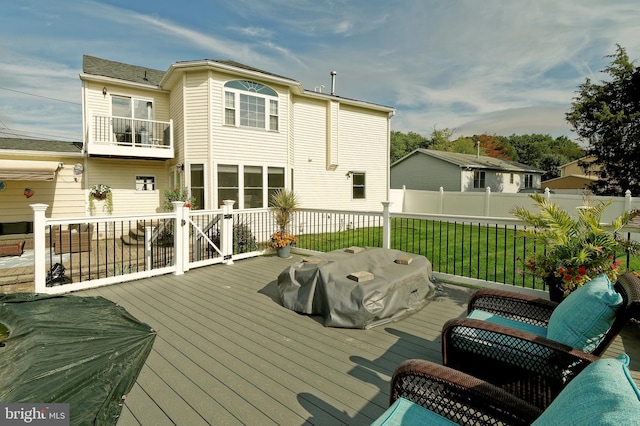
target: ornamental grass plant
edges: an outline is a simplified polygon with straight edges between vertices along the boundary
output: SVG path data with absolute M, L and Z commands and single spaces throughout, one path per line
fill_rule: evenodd
M 293 191 L 285 189 L 280 189 L 271 194 L 270 207 L 274 215 L 274 219 L 279 229 L 271 235 L 270 248 L 281 248 L 297 243 L 298 239 L 294 234 L 289 231 L 289 226 L 291 222 L 293 213 L 298 209 L 298 202 L 296 194 Z
M 529 195 L 539 210 L 536 214 L 523 207 L 516 207 L 510 212 L 516 217 L 522 220 L 528 227 L 518 232 L 518 236 L 528 238 L 543 245 L 544 249 L 527 254 L 524 260 L 523 273 L 529 273 L 543 278 L 548 282 L 555 279 L 562 282 L 562 290 L 567 294 L 599 275 L 606 274 L 613 283 L 622 272 L 618 257 L 640 253 L 640 245 L 636 241 L 627 240 L 620 234 L 620 230 L 638 215 L 637 211 L 626 212 L 617 217 L 608 225 L 603 225 L 602 220 L 603 214 L 613 200 L 592 204 L 587 197 L 583 197 L 583 206 L 578 207 L 574 216 L 540 194 Z

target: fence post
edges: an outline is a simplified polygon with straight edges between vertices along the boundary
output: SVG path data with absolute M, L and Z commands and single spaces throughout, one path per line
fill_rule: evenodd
M 234 200 L 223 200 L 223 219 L 221 225 L 221 246 L 220 248 L 224 257 L 224 263 L 228 265 L 233 265 L 233 208 Z
M 624 208 L 626 212 L 631 211 L 632 207 L 631 206 L 631 192 L 630 190 L 626 190 L 625 193 L 625 199 Z
M 146 226 L 144 230 L 144 240 L 145 262 L 145 270 L 153 270 L 152 257 L 152 246 L 153 230 L 153 226 Z
M 443 206 L 444 192 L 444 188 L 441 186 L 439 189 L 440 198 L 439 199 L 439 209 L 438 213 L 441 214 L 443 214 Z
M 383 207 L 382 218 L 383 237 L 382 248 L 386 249 L 390 249 L 391 232 L 390 215 L 390 201 L 383 201 L 382 203 Z
M 484 213 L 486 217 L 489 217 L 490 215 L 490 206 L 491 190 L 489 186 L 486 187 L 485 196 L 485 206 Z
M 46 221 L 45 213 L 48 206 L 47 204 L 31 204 L 30 206 L 34 213 L 33 229 L 34 243 L 34 293 L 46 293 L 46 277 L 45 273 L 46 267 L 46 252 L 45 243 Z
M 188 232 L 185 232 L 184 226 L 186 222 L 184 218 L 184 201 L 173 201 L 173 211 L 175 215 L 174 232 L 174 260 L 176 269 L 175 271 L 175 275 L 182 275 L 188 268 L 188 260 L 185 266 L 185 251 L 188 257 L 189 250 L 188 245 Z M 185 243 L 185 233 L 187 237 L 187 243 Z

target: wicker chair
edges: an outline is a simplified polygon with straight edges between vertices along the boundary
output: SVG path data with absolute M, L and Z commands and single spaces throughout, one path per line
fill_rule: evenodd
M 424 360 L 413 359 L 402 362 L 395 370 L 391 382 L 390 406 L 399 398 L 404 398 L 448 419 L 460 424 L 473 425 L 529 425 L 542 414 L 542 410 L 487 382 L 453 369 Z
M 481 320 L 466 318 L 449 320 L 443 327 L 442 342 L 443 364 L 492 383 L 512 394 L 542 409 L 546 408 L 566 385 L 581 371 L 604 352 L 630 318 L 639 318 L 640 306 L 640 278 L 630 273 L 626 273 L 618 278 L 614 288 L 622 296 L 623 304 L 616 312 L 614 323 L 600 344 L 590 354 L 533 333 Z M 505 291 L 485 289 L 476 292 L 469 301 L 468 313 L 478 309 L 508 318 L 547 328 L 551 314 L 558 305 L 550 301 Z
M 397 367 L 392 377 L 390 393 L 390 407 L 372 425 L 449 424 L 453 422 L 462 425 L 545 425 L 582 424 L 615 425 L 637 424 L 640 413 L 639 391 L 628 370 L 630 358 L 624 354 L 614 359 L 601 358 L 587 366 L 572 382 L 568 384 L 549 407 L 543 410 L 487 382 L 459 371 L 424 360 L 407 360 Z

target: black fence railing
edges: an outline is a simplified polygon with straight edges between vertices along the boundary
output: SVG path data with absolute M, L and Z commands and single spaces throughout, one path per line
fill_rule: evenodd
M 174 243 L 172 229 L 174 220 L 170 218 L 162 219 L 119 220 L 107 221 L 103 220 L 46 226 L 46 243 L 48 247 L 46 263 L 50 266 L 46 286 L 94 280 L 162 268 L 172 264 L 174 252 Z M 55 278 L 55 264 L 63 265 L 64 273 L 62 277 Z

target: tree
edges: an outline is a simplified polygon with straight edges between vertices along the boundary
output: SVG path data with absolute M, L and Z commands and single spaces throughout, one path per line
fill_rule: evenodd
M 570 110 L 566 115 L 566 119 L 572 126 L 579 138 L 588 144 L 587 154 L 595 157 L 595 172 L 599 179 L 590 188 L 597 194 L 610 195 L 622 195 L 627 189 L 636 194 L 640 193 L 640 69 L 631 62 L 624 48 L 617 44 L 616 54 L 606 56 L 613 60 L 603 71 L 611 80 L 594 83 L 589 78 L 579 86 Z
M 436 143 L 430 146 L 430 149 L 441 151 L 445 151 L 466 154 L 470 154 L 475 155 L 477 152 L 477 147 L 475 142 L 470 138 L 462 137 L 453 141 L 447 142 L 442 142 Z M 481 148 L 480 155 L 485 155 L 484 149 L 483 151 Z
M 390 138 L 390 156 L 391 164 L 418 148 L 427 148 L 430 142 L 423 136 L 417 133 L 411 131 L 407 134 L 397 131 L 391 131 Z
M 538 169 L 545 171 L 542 176 L 542 180 L 547 180 L 559 176 L 559 166 L 580 158 L 584 156 L 584 150 L 576 143 L 570 140 L 566 136 L 561 136 L 555 139 L 549 135 L 538 134 L 524 135 L 514 135 L 508 138 L 517 155 L 514 160 Z
M 508 160 L 515 160 L 517 157 L 517 153 L 507 138 L 503 136 L 485 134 L 475 135 L 472 138 L 475 142 L 480 144 L 481 149 L 485 151 L 487 156 L 497 158 Z

